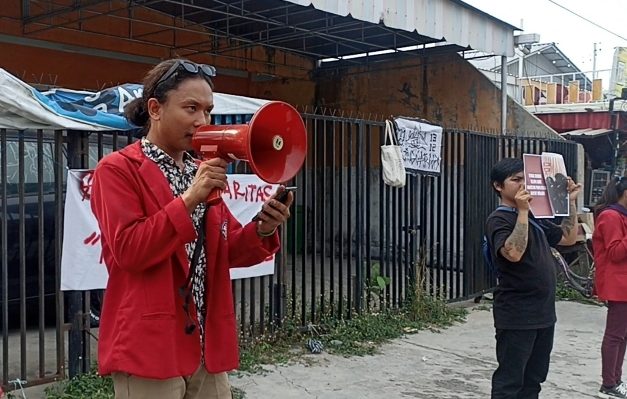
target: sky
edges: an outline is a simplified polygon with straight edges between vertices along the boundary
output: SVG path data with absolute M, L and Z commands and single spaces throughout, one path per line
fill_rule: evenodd
M 614 52 L 616 46 L 627 47 L 627 25 L 625 21 L 627 14 L 627 0 L 555 0 L 551 1 L 547 0 L 462 0 L 467 3 L 493 16 L 524 30 L 524 33 L 540 33 L 540 43 L 555 42 L 565 55 L 583 72 L 593 71 L 593 63 L 594 43 L 597 42 L 597 54 L 596 71 L 611 69 Z M 568 12 L 554 3 L 559 4 L 624 38 L 624 40 Z M 601 79 L 609 79 L 609 72 L 598 74 Z

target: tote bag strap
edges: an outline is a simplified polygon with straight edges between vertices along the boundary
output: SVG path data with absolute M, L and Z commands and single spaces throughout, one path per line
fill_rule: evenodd
M 385 135 L 385 139 L 384 144 L 388 146 L 388 141 L 390 145 L 398 145 L 398 144 L 395 139 L 395 137 L 393 133 L 393 126 L 391 121 L 390 120 L 386 120 Z

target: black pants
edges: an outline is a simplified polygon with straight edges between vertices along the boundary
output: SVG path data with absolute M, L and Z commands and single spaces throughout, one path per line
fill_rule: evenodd
M 492 377 L 492 399 L 528 399 L 537 398 L 541 389 L 540 384 L 546 380 L 549 368 L 550 356 L 553 346 L 554 326 L 541 329 L 519 330 L 506 330 L 496 329 L 496 351 L 498 366 Z

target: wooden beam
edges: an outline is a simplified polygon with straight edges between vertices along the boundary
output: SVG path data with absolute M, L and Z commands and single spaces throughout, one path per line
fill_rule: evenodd
M 595 79 L 593 80 L 592 91 L 592 101 L 600 101 L 603 99 L 602 88 L 602 79 Z
M 557 83 L 551 82 L 552 83 L 547 83 L 547 93 L 546 91 L 547 104 L 556 104 L 557 96 Z
M 578 103 L 579 101 L 579 81 L 575 80 L 569 82 L 569 84 L 568 103 Z

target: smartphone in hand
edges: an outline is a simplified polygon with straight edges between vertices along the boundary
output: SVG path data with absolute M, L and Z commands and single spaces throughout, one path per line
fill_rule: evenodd
M 298 188 L 294 186 L 289 186 L 291 187 L 284 187 L 284 190 L 279 193 L 275 198 L 278 201 L 284 204 L 286 203 L 288 196 L 289 191 L 293 192 Z
M 276 195 L 275 200 L 276 200 L 284 204 L 285 204 L 288 198 L 288 194 L 289 192 L 293 192 L 298 188 L 295 186 L 287 186 L 289 187 L 284 187 L 284 188 L 280 193 Z M 259 218 L 259 214 L 264 211 L 261 211 L 255 215 L 252 220 L 253 221 L 257 221 Z

